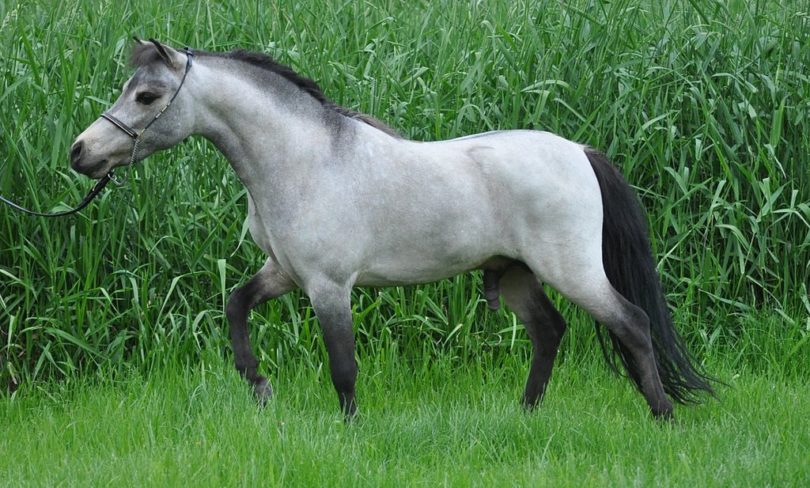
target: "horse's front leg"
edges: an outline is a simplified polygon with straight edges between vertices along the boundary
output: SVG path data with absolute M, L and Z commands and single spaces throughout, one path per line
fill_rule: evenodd
M 323 281 L 307 287 L 306 291 L 310 298 L 314 310 L 322 328 L 324 340 L 328 354 L 332 381 L 337 393 L 341 409 L 348 421 L 356 414 L 357 405 L 355 398 L 355 384 L 358 370 L 354 355 L 355 346 L 350 299 L 351 285 L 338 285 L 330 281 Z
M 247 329 L 247 320 L 250 310 L 269 299 L 278 297 L 297 287 L 272 259 L 268 259 L 265 264 L 246 284 L 232 292 L 226 306 L 226 316 L 230 325 L 230 335 L 237 370 L 249 381 L 260 404 L 263 405 L 272 394 L 272 390 L 268 380 L 257 373 L 258 361 L 252 350 Z

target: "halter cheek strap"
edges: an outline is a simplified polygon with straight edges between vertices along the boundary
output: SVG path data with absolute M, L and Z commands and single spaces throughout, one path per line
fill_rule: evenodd
M 139 131 L 134 129 L 119 119 L 108 112 L 101 113 L 101 117 L 110 122 L 116 127 L 134 140 L 129 163 L 131 167 L 135 162 L 136 152 L 141 140 L 142 136 L 152 124 L 158 120 L 172 104 L 178 95 L 184 84 L 188 74 L 192 66 L 193 52 L 190 48 L 186 47 L 183 50 L 187 57 L 186 67 L 179 85 L 170 99 L 144 127 Z M 111 180 L 120 186 L 127 180 L 121 180 L 115 179 L 112 170 L 109 174 Z

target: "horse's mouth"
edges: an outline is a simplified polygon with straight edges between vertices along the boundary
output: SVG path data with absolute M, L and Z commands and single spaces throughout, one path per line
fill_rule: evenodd
M 109 171 L 107 168 L 109 160 L 105 158 L 93 164 L 89 165 L 83 165 L 73 164 L 72 166 L 75 171 L 81 174 L 94 179 L 98 179 L 106 175 Z

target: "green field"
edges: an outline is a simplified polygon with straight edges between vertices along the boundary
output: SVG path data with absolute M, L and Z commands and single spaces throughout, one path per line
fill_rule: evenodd
M 450 361 L 436 360 L 431 368 L 412 376 L 401 366 L 388 368 L 369 361 L 360 361 L 365 374 L 358 380 L 361 417 L 348 428 L 337 413 L 332 384 L 313 370 L 287 368 L 277 376 L 278 397 L 265 409 L 257 409 L 247 388 L 230 365 L 214 359 L 206 365 L 149 375 L 127 374 L 111 382 L 78 381 L 35 395 L 0 404 L 0 470 L 7 485 L 146 486 L 531 486 L 804 486 L 810 477 L 810 416 L 809 380 L 786 380 L 777 374 L 754 375 L 718 370 L 731 384 L 720 402 L 677 411 L 678 421 L 662 424 L 650 420 L 647 408 L 627 382 L 620 382 L 595 364 L 565 364 L 559 368 L 543 407 L 534 414 L 526 414 L 517 403 L 522 386 L 525 363 L 511 362 L 497 369 L 472 367 L 462 369 Z
M 308 2 L 10 1 L 0 4 L 0 194 L 45 211 L 77 203 L 91 182 L 69 170 L 67 153 L 72 140 L 114 100 L 131 70 L 126 66 L 132 35 L 205 50 L 251 49 L 266 52 L 315 80 L 335 102 L 374 115 L 415 140 L 438 140 L 495 129 L 528 128 L 548 130 L 603 150 L 620 167 L 648 210 L 654 251 L 676 324 L 706 369 L 730 385 L 704 406 L 678 408 L 674 424 L 656 424 L 627 380 L 610 375 L 602 362 L 590 319 L 552 293 L 569 326 L 545 404 L 531 415 L 517 407 L 531 345 L 510 311 L 489 312 L 482 298 L 480 276 L 472 274 L 426 286 L 356 291 L 353 301 L 358 342 L 360 420 L 343 426 L 329 379 L 317 322 L 305 297 L 293 293 L 252 313 L 252 338 L 278 395 L 266 409 L 258 410 L 232 368 L 223 308 L 229 292 L 259 268 L 264 259 L 246 232 L 244 191 L 226 162 L 205 140 L 193 139 L 138 166 L 125 187 L 108 191 L 80 216 L 55 221 L 31 218 L 0 208 L 0 484 L 18 485 L 265 484 L 458 485 L 527 484 L 810 485 L 810 171 L 807 159 L 810 149 L 810 3 L 797 1 L 576 1 L 494 2 L 428 1 Z

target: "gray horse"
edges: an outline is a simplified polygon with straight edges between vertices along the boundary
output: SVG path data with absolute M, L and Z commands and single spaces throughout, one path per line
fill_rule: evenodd
M 657 417 L 672 417 L 672 404 L 666 395 L 682 403 L 697 401 L 700 390 L 711 392 L 710 380 L 694 364 L 671 322 L 650 248 L 644 214 L 628 184 L 603 156 L 591 149 L 549 133 L 528 130 L 498 131 L 431 143 L 407 140 L 371 117 L 339 107 L 326 98 L 316 84 L 262 54 L 240 51 L 217 53 L 176 50 L 153 40 L 136 42 L 131 61 L 137 69 L 113 106 L 78 137 L 71 149 L 72 168 L 95 179 L 198 134 L 208 139 L 225 155 L 248 192 L 249 229 L 254 240 L 268 256 L 264 266 L 229 298 L 226 310 L 237 370 L 251 383 L 261 403 L 272 393 L 267 379 L 257 373 L 258 362 L 249 343 L 246 318 L 253 307 L 300 287 L 309 297 L 322 328 L 332 379 L 342 410 L 348 418 L 356 412 L 355 387 L 357 371 L 349 295 L 353 286 L 389 286 L 430 282 L 472 270 L 484 270 L 485 293 L 490 306 L 497 306 L 500 296 L 526 326 L 534 352 L 523 401 L 530 409 L 542 398 L 566 324 L 541 288 L 544 282 L 587 311 L 607 329 L 615 353 Z

